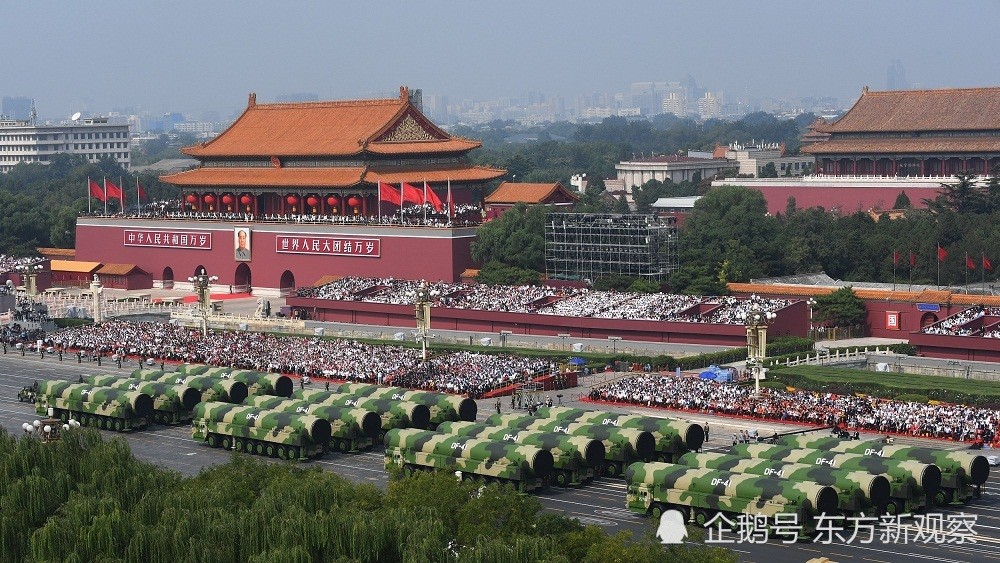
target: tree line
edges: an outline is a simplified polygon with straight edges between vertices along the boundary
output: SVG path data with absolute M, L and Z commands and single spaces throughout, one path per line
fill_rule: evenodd
M 246 563 L 334 561 L 343 562 L 497 562 L 605 563 L 609 561 L 660 562 L 729 562 L 737 560 L 729 550 L 701 545 L 662 546 L 648 533 L 638 539 L 625 532 L 610 536 L 599 528 L 542 509 L 538 500 L 504 486 L 459 482 L 447 473 L 424 473 L 391 481 L 385 491 L 371 484 L 354 484 L 330 472 L 291 463 L 270 463 L 237 453 L 226 465 L 207 468 L 193 478 L 137 460 L 121 437 L 104 440 L 96 430 L 86 429 L 66 431 L 60 440 L 46 443 L 29 436 L 17 438 L 0 429 L 0 539 L 3 543 L 0 562 L 81 561 L 161 562 L 200 561 Z

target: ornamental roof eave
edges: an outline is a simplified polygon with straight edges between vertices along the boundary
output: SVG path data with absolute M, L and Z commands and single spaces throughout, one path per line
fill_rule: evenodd
M 375 184 L 379 181 L 396 184 L 403 182 L 423 182 L 442 183 L 450 180 L 456 182 L 486 182 L 505 176 L 506 170 L 480 166 L 445 166 L 434 166 L 347 168 L 200 168 L 159 177 L 163 182 L 184 188 L 227 189 L 245 188 L 276 189 L 312 188 L 319 189 L 351 188 L 363 183 Z
M 837 120 L 830 123 L 815 125 L 814 130 L 825 133 L 885 132 L 948 131 L 1000 131 L 1000 87 L 891 91 L 870 91 L 866 86 L 855 104 Z
M 829 139 L 801 148 L 802 152 L 812 155 L 859 154 L 932 154 L 936 153 L 949 154 L 1000 154 L 1000 137 L 941 137 L 895 138 Z

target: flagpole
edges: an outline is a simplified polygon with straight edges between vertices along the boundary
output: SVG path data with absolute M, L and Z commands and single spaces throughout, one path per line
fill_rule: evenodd
M 106 175 L 103 179 L 104 197 L 104 208 L 105 206 L 104 214 L 107 215 L 107 188 Z
M 969 291 L 968 283 L 969 259 L 967 251 L 965 255 L 966 262 L 965 275 L 965 280 L 966 292 L 968 295 Z
M 377 206 L 377 210 L 379 218 L 379 221 L 381 221 L 382 213 L 381 201 L 382 201 L 381 195 L 382 188 L 382 184 L 380 180 L 377 183 L 378 199 Z
M 451 186 L 451 181 L 449 177 L 447 181 L 448 189 L 448 196 L 449 214 L 449 218 L 453 220 L 454 218 L 454 205 L 452 200 L 453 196 Z
M 400 205 L 399 203 L 400 210 L 400 224 L 403 225 L 403 215 L 404 193 L 404 182 L 400 181 Z
M 121 211 L 123 215 L 125 212 L 124 191 L 123 186 L 124 186 L 123 181 L 120 175 L 118 185 L 119 189 L 121 206 Z
M 908 291 L 912 291 L 912 278 L 913 268 L 915 264 L 915 257 L 912 250 L 909 253 L 909 264 L 908 275 L 909 279 L 908 284 Z
M 982 259 L 980 264 L 981 268 L 981 291 L 983 296 L 985 296 L 985 269 L 986 271 L 985 264 L 985 253 L 982 253 Z
M 137 212 L 141 212 L 141 200 L 139 188 L 139 186 L 140 188 L 138 174 L 136 177 L 137 203 Z
M 93 213 L 92 212 L 92 206 L 90 190 L 90 179 L 88 176 L 86 186 L 87 191 L 88 207 L 88 215 Z
M 896 250 L 893 250 L 893 291 L 897 290 L 896 289 L 896 273 L 899 256 Z
M 423 181 L 423 221 L 426 226 L 427 220 L 427 182 L 425 178 Z

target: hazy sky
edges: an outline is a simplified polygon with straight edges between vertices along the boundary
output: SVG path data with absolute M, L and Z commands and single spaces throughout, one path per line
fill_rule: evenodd
M 450 101 L 518 96 L 531 90 L 565 97 L 568 104 L 580 93 L 626 91 L 631 82 L 680 80 L 689 72 L 703 88 L 726 91 L 728 99 L 750 97 L 833 96 L 850 101 L 865 85 L 884 90 L 888 64 L 898 58 L 905 67 L 908 81 L 928 88 L 1000 85 L 1000 59 L 991 45 L 1000 19 L 1000 1 L 923 0 L 861 1 L 676 1 L 641 2 L 520 0 L 440 2 L 327 1 L 313 2 L 202 0 L 147 1 L 143 0 L 3 2 L 0 38 L 0 95 L 34 97 L 41 117 L 64 117 L 79 109 L 87 114 L 127 107 L 140 111 L 198 113 L 213 109 L 225 116 L 244 107 L 251 90 L 264 102 L 292 92 L 316 93 L 321 99 L 349 98 L 376 91 L 396 91 L 401 84 L 448 96 Z

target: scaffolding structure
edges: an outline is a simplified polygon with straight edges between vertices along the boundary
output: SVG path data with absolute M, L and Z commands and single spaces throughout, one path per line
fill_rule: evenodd
M 548 279 L 573 280 L 595 280 L 602 277 L 623 276 L 642 278 L 654 281 L 666 281 L 669 275 L 678 268 L 678 235 L 674 217 L 659 218 L 649 214 L 616 214 L 550 213 L 546 215 L 545 240 L 545 254 L 546 272 Z

